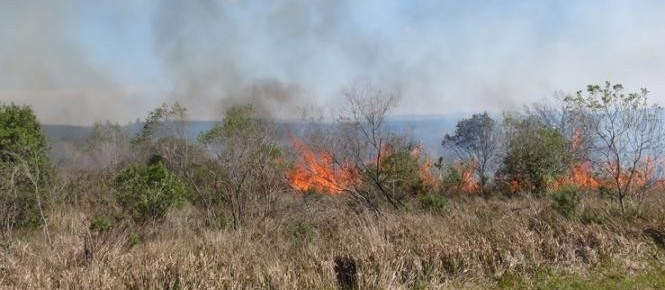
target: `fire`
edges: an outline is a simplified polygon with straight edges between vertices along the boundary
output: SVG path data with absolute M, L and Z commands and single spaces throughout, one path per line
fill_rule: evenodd
M 334 158 L 330 152 L 323 150 L 316 152 L 308 147 L 300 141 L 292 137 L 291 139 L 294 147 L 299 154 L 299 159 L 296 163 L 291 171 L 287 173 L 287 178 L 290 184 L 296 189 L 301 191 L 314 190 L 336 194 L 340 193 L 358 180 L 357 176 L 352 169 L 335 165 Z
M 292 187 L 300 191 L 315 190 L 328 193 L 338 194 L 350 189 L 361 180 L 355 166 L 350 165 L 342 160 L 335 160 L 335 156 L 331 152 L 324 150 L 316 150 L 309 147 L 299 140 L 291 136 L 290 138 L 294 148 L 298 153 L 298 159 L 291 170 L 287 174 L 287 178 Z M 428 159 L 422 157 L 423 145 L 411 147 L 407 157 L 418 162 L 418 173 L 425 186 L 433 189 L 437 184 L 437 180 L 432 171 L 432 162 Z M 364 161 L 366 165 L 375 166 L 383 171 L 390 172 L 396 170 L 392 161 L 388 158 L 397 153 L 395 148 L 392 144 L 381 142 L 375 157 Z
M 633 175 L 632 181 L 630 178 L 630 169 L 622 169 L 617 180 L 620 187 L 624 187 L 629 186 L 630 188 L 631 190 L 644 187 L 648 185 L 654 179 L 656 168 L 654 160 L 651 156 L 646 156 L 643 161 L 638 162 L 637 166 Z M 610 174 L 616 174 L 618 164 L 614 162 L 608 165 L 606 171 Z M 656 185 L 659 181 L 655 181 Z M 629 185 L 627 183 L 630 181 Z
M 420 176 L 424 182 L 426 186 L 432 188 L 436 188 L 438 184 L 437 180 L 432 171 L 433 163 L 429 157 L 425 157 L 424 161 L 420 164 L 419 171 Z M 409 154 L 411 158 L 416 159 L 414 160 L 419 160 L 424 150 L 424 146 L 422 143 L 416 146 L 411 149 Z
M 603 185 L 593 174 L 591 162 L 587 160 L 585 151 L 582 145 L 582 134 L 576 129 L 574 129 L 571 138 L 571 145 L 573 153 L 582 161 L 575 163 L 570 167 L 568 175 L 558 180 L 552 184 L 552 187 L 557 188 L 566 185 L 572 185 L 586 189 L 597 189 Z
M 476 177 L 474 173 L 471 169 L 464 169 L 461 173 L 461 191 L 469 193 L 478 191 L 479 187 Z

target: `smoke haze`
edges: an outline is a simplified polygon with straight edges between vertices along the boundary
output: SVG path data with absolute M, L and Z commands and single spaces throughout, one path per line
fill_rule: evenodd
M 665 54 L 665 27 L 662 23 L 665 3 L 658 1 L 361 1 L 319 1 L 287 0 L 281 1 L 167 0 L 99 3 L 88 1 L 3 1 L 0 5 L 0 100 L 32 104 L 42 121 L 53 123 L 88 124 L 97 120 L 131 121 L 163 102 L 179 101 L 189 108 L 193 119 L 215 119 L 229 106 L 251 103 L 263 114 L 281 118 L 293 117 L 303 107 L 314 105 L 339 106 L 341 88 L 357 80 L 400 91 L 403 99 L 395 114 L 440 114 L 486 110 L 494 112 L 514 108 L 549 97 L 557 91 L 572 93 L 588 84 L 607 80 L 624 83 L 630 91 L 646 86 L 653 92 L 651 99 L 665 104 Z

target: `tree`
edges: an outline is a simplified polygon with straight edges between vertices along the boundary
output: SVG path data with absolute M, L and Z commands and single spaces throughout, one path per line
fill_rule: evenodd
M 0 179 L 0 201 L 1 205 L 0 216 L 4 229 L 9 230 L 15 226 L 33 226 L 45 224 L 44 208 L 46 204 L 45 190 L 50 174 L 48 155 L 48 141 L 42 132 L 40 123 L 29 106 L 21 106 L 13 104 L 2 104 L 0 108 Z
M 217 175 L 223 176 L 220 185 L 224 200 L 228 201 L 232 207 L 233 225 L 235 229 L 241 228 L 252 214 L 267 214 L 274 198 L 275 191 L 283 188 L 280 183 L 283 179 L 280 165 L 281 153 L 277 144 L 270 136 L 270 130 L 266 123 L 253 116 L 254 112 L 253 106 L 248 105 L 237 107 L 233 107 L 227 110 L 223 121 L 199 136 L 199 141 L 206 146 L 213 155 L 216 166 Z M 262 207 L 249 205 L 263 200 Z
M 650 105 L 647 98 L 648 90 L 644 89 L 634 93 L 625 93 L 622 85 L 606 82 L 604 86 L 596 85 L 588 85 L 585 91 L 578 91 L 576 95 L 564 98 L 570 115 L 575 116 L 575 120 L 583 122 L 577 127 L 584 127 L 591 141 L 589 157 L 601 174 L 610 180 L 623 211 L 625 198 L 633 194 L 637 186 L 636 179 L 659 158 L 664 146 L 663 109 L 657 105 Z
M 387 92 L 368 86 L 353 86 L 344 90 L 344 96 L 347 102 L 346 110 L 338 121 L 339 132 L 334 143 L 336 148 L 329 151 L 335 152 L 335 162 L 341 166 L 351 167 L 352 171 L 356 173 L 360 180 L 345 190 L 353 197 L 363 202 L 374 210 L 378 210 L 377 197 L 381 197 L 396 209 L 403 206 L 400 196 L 404 195 L 402 186 L 409 177 L 407 172 L 413 174 L 413 168 L 407 164 L 398 165 L 394 163 L 399 160 L 411 163 L 411 159 L 398 157 L 410 151 L 408 142 L 402 142 L 403 138 L 394 135 L 386 127 L 386 114 L 398 103 L 399 95 L 394 92 Z M 397 154 L 394 158 L 388 155 Z
M 159 220 L 165 216 L 169 208 L 185 200 L 187 193 L 185 185 L 177 176 L 168 170 L 161 160 L 155 160 L 148 164 L 135 164 L 128 167 L 121 172 L 116 176 L 114 185 L 117 190 L 116 198 L 121 207 L 137 222 L 143 222 L 153 220 Z
M 559 131 L 546 125 L 537 119 L 530 117 L 522 119 L 515 119 L 511 117 L 505 119 L 507 134 L 507 148 L 502 167 L 497 174 L 503 181 L 509 184 L 512 190 L 525 190 L 539 195 L 552 183 L 568 172 L 573 157 L 569 150 L 568 139 Z
M 189 139 L 187 121 L 188 118 L 186 109 L 176 102 L 170 105 L 166 103 L 155 109 L 149 113 L 140 132 L 130 140 L 134 149 L 136 149 L 146 158 L 155 155 L 163 157 L 165 164 L 179 176 L 184 176 L 192 163 L 194 156 L 195 149 Z
M 83 146 L 83 151 L 89 154 L 91 166 L 87 168 L 110 168 L 115 169 L 131 157 L 129 145 L 129 137 L 120 125 L 107 122 L 105 123 L 95 123 Z
M 454 135 L 446 134 L 442 142 L 442 146 L 451 149 L 463 163 L 472 165 L 475 171 L 479 181 L 479 189 L 483 192 L 486 187 L 488 179 L 488 175 L 496 165 L 498 161 L 499 154 L 501 150 L 501 134 L 500 129 L 495 120 L 486 113 L 476 114 L 469 118 L 458 121 Z

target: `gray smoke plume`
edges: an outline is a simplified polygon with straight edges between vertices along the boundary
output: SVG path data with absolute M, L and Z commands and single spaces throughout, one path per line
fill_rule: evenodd
M 81 123 L 107 119 L 125 121 L 145 116 L 146 112 L 163 102 L 179 101 L 188 108 L 193 119 L 217 119 L 227 107 L 253 103 L 262 114 L 280 118 L 297 116 L 301 108 L 316 105 L 339 107 L 342 102 L 341 88 L 358 81 L 401 93 L 403 101 L 395 114 L 433 114 L 509 110 L 550 96 L 558 91 L 573 93 L 590 83 L 621 82 L 630 92 L 645 86 L 653 91 L 652 100 L 665 104 L 665 84 L 661 79 L 665 71 L 665 28 L 662 24 L 665 4 L 659 1 L 639 0 L 540 1 L 430 0 L 376 0 L 358 1 L 286 0 L 264 1 L 240 0 L 202 0 L 88 1 L 79 0 L 63 1 L 27 0 L 23 1 L 0 1 L 0 101 L 13 101 L 32 104 L 42 119 L 48 122 Z M 131 16 L 102 19 L 103 27 L 94 31 L 103 34 L 130 34 L 143 28 L 146 32 L 130 39 L 104 35 L 81 40 L 88 24 L 96 28 L 100 12 Z M 134 81 L 148 70 L 155 75 Z M 117 51 L 99 48 L 104 45 L 121 47 Z M 100 55 L 107 58 L 105 65 L 99 64 Z
M 91 63 L 75 38 L 76 27 L 74 21 L 80 14 L 76 1 L 1 1 L 0 6 L 0 101 L 31 104 L 42 121 L 52 123 L 77 124 L 89 124 L 98 120 L 111 119 L 115 120 L 143 115 L 143 109 L 136 105 L 137 100 L 131 97 L 134 92 L 129 88 L 115 85 L 104 69 L 96 66 Z

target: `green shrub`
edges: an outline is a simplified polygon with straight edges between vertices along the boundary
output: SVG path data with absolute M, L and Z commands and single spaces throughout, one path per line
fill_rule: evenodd
M 130 233 L 132 234 L 129 234 L 127 242 L 129 248 L 131 248 L 137 245 L 142 242 L 142 238 L 139 234 L 135 233 Z
M 45 195 L 50 174 L 47 139 L 42 132 L 40 123 L 29 106 L 20 106 L 13 104 L 0 104 L 0 221 L 4 230 L 16 226 L 23 227 L 38 226 L 44 222 L 44 210 L 48 202 Z
M 296 240 L 301 242 L 308 243 L 312 241 L 314 237 L 315 233 L 313 227 L 305 223 L 301 222 L 300 222 L 295 225 L 295 227 L 293 231 L 293 235 Z
M 552 205 L 554 209 L 562 215 L 567 218 L 571 218 L 575 216 L 577 212 L 577 208 L 580 200 L 578 189 L 573 187 L 563 187 L 551 193 L 550 196 L 553 202 Z
M 159 161 L 150 165 L 140 164 L 136 164 L 129 167 L 122 171 L 115 179 L 115 186 L 117 190 L 116 198 L 121 208 L 133 218 L 137 222 L 143 222 L 149 220 L 158 220 L 164 217 L 169 209 L 185 200 L 187 194 L 185 184 L 174 174 L 167 169 L 163 162 Z
M 567 138 L 559 131 L 547 125 L 532 116 L 524 119 L 517 119 L 507 118 L 505 122 L 507 127 L 508 142 L 502 166 L 498 173 L 504 183 L 518 185 L 510 186 L 511 190 L 519 192 L 528 192 L 540 196 L 547 190 L 551 183 L 567 173 L 573 160 Z
M 112 228 L 112 224 L 110 220 L 103 216 L 95 216 L 95 217 L 91 222 L 89 229 L 92 231 L 99 233 L 107 232 L 108 231 Z
M 420 197 L 420 202 L 422 207 L 427 210 L 439 210 L 443 209 L 447 205 L 447 201 L 443 196 L 431 194 L 427 194 Z

